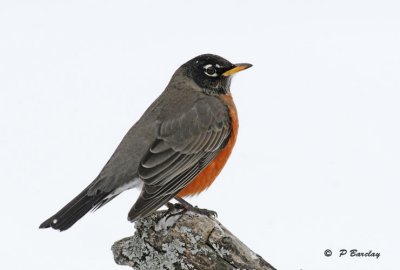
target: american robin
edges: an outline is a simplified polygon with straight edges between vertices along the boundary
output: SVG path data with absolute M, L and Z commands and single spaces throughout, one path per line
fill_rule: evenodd
M 230 91 L 230 87 L 232 75 L 252 66 L 251 64 L 233 64 L 220 56 L 209 54 L 204 54 L 190 60 L 177 69 L 165 90 L 152 104 L 128 132 L 95 180 L 70 202 L 59 211 L 41 224 L 40 228 L 51 228 L 62 231 L 69 228 L 89 211 L 98 209 L 124 191 L 136 187 L 141 189 L 140 195 L 128 214 L 128 220 L 133 222 L 152 213 L 174 197 L 184 203 L 183 197 L 198 194 L 209 187 L 225 165 L 235 143 L 238 130 L 238 115 Z

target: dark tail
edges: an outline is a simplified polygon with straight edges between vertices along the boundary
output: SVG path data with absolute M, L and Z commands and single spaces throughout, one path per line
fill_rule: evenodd
M 59 211 L 41 224 L 38 228 L 52 228 L 58 230 L 63 231 L 68 229 L 88 212 L 93 209 L 95 210 L 103 205 L 107 202 L 113 198 L 107 199 L 106 198 L 109 193 L 104 193 L 100 192 L 97 194 L 91 196 L 87 195 L 88 190 L 90 186 L 84 190 L 70 202 Z

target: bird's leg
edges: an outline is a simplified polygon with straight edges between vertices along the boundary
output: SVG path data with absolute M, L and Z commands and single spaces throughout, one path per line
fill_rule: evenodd
M 191 204 L 182 198 L 178 196 L 173 197 L 183 206 L 186 210 L 201 214 L 201 215 L 205 215 L 209 217 L 218 217 L 217 212 L 211 210 L 200 208 L 196 206 L 191 205 Z
M 190 210 L 194 208 L 195 207 L 188 202 L 182 198 L 177 196 L 175 196 L 174 199 L 178 201 L 186 210 L 187 210 L 191 209 Z

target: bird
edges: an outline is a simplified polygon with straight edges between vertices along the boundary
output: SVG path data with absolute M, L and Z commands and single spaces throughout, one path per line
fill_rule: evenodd
M 136 188 L 140 189 L 140 194 L 128 213 L 128 221 L 134 222 L 151 214 L 174 198 L 184 205 L 191 205 L 182 198 L 196 195 L 208 188 L 219 174 L 229 158 L 236 141 L 238 130 L 238 115 L 230 88 L 233 75 L 252 66 L 247 63 L 233 64 L 220 56 L 212 54 L 202 54 L 186 62 L 176 70 L 166 88 L 129 130 L 97 177 L 80 193 L 60 210 L 41 224 L 39 228 L 50 228 L 61 231 L 67 230 L 90 211 L 95 211 L 109 202 L 125 190 Z

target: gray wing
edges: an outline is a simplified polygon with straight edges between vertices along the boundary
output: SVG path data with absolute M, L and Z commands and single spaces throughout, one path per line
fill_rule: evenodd
M 195 104 L 191 109 L 178 118 L 161 123 L 158 136 L 140 163 L 138 171 L 139 177 L 144 181 L 144 186 L 138 199 L 130 211 L 128 217 L 129 221 L 133 221 L 146 216 L 163 205 L 176 195 L 181 190 L 190 183 L 199 172 L 206 167 L 225 146 L 231 134 L 230 120 L 228 108 L 216 99 L 202 99 Z

